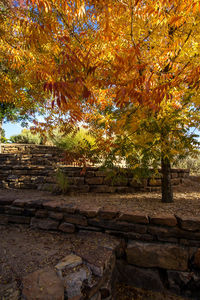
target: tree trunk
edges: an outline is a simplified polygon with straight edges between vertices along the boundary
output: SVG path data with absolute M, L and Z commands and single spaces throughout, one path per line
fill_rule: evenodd
M 162 180 L 162 202 L 166 203 L 170 203 L 173 202 L 173 192 L 171 182 L 171 171 L 170 162 L 168 158 L 162 156 L 161 160 L 161 164 Z

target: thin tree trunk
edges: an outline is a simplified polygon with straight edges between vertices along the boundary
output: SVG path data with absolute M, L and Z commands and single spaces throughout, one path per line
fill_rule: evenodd
M 0 119 L 0 155 L 2 152 L 1 140 L 2 138 L 2 133 L 3 127 L 2 129 L 3 125 L 3 121 L 4 120 Z
M 173 202 L 173 192 L 171 182 L 171 171 L 170 162 L 168 158 L 163 156 L 162 156 L 161 160 L 161 164 L 162 180 L 162 202 L 166 203 L 170 203 Z

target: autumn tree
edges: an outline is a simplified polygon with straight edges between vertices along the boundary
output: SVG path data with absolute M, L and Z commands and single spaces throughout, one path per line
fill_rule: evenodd
M 12 22 L 8 14 L 4 21 L 6 34 L 2 36 L 6 42 L 5 46 L 0 48 L 0 52 L 9 69 L 14 70 L 21 68 L 19 85 L 23 86 L 26 82 L 35 88 L 35 100 L 39 101 L 39 92 L 43 86 L 46 93 L 53 97 L 52 106 L 56 103 L 61 110 L 65 112 L 70 123 L 86 119 L 91 121 L 91 114 L 96 106 L 111 106 L 121 111 L 121 117 L 114 122 L 116 130 L 121 129 L 120 119 L 124 120 L 124 131 L 134 132 L 140 130 L 142 124 L 155 121 L 155 136 L 159 136 L 159 148 L 163 174 L 163 201 L 172 201 L 172 196 L 170 184 L 170 159 L 169 151 L 172 133 L 178 126 L 179 116 L 181 120 L 180 127 L 188 126 L 188 122 L 182 114 L 190 118 L 190 124 L 199 122 L 199 83 L 200 65 L 199 61 L 200 15 L 199 0 L 161 0 L 157 1 L 127 0 L 89 0 L 85 1 L 77 0 L 72 1 L 56 0 L 22 0 L 14 1 L 10 11 L 14 12 Z M 3 79 L 9 81 L 13 89 L 5 89 L 4 94 L 12 101 L 8 93 L 12 90 L 18 93 L 25 91 L 13 84 L 12 78 L 5 75 Z M 113 120 L 107 116 L 107 128 L 112 127 Z M 152 133 L 147 130 L 145 134 L 155 140 Z M 142 139 L 138 133 L 134 138 Z M 195 114 L 189 114 L 194 107 Z M 8 28 L 15 28 L 10 33 Z M 9 46 L 14 42 L 15 47 Z M 142 147 L 146 144 L 144 139 Z M 111 133 L 110 146 L 112 138 Z

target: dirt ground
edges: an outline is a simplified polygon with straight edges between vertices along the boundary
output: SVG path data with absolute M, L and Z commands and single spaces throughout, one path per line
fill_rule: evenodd
M 161 293 L 143 290 L 141 289 L 128 286 L 124 285 L 118 285 L 117 288 L 118 291 L 116 300 L 187 300 L 187 298 L 183 298 L 178 296 L 173 295 L 169 293 Z
M 20 288 L 21 278 L 27 274 L 48 265 L 54 265 L 61 259 L 73 251 L 77 247 L 81 247 L 82 242 L 73 235 L 31 229 L 25 226 L 19 225 L 2 225 L 0 228 L 0 299 L 10 299 L 4 297 L 9 289 L 14 286 L 16 290 Z M 160 213 L 200 216 L 200 177 L 190 177 L 189 179 L 185 179 L 183 184 L 174 188 L 174 203 L 167 204 L 161 203 L 161 193 L 156 192 L 150 193 L 120 194 L 116 195 L 102 194 L 65 195 L 55 196 L 47 192 L 43 192 L 28 190 L 0 190 L 0 196 L 5 195 L 5 197 L 22 198 L 39 198 L 51 200 L 59 199 L 74 204 L 79 208 L 84 207 L 114 207 L 120 212 L 129 210 L 136 211 L 145 212 L 149 215 Z M 132 288 L 120 285 L 118 288 L 118 296 L 117 300 L 181 300 L 182 298 L 169 295 L 143 291 L 139 289 Z
M 67 203 L 71 203 L 79 208 L 92 207 L 106 208 L 107 207 L 114 207 L 118 212 L 129 211 L 135 211 L 145 213 L 151 216 L 158 213 L 163 213 L 192 216 L 200 216 L 200 177 L 191 176 L 190 178 L 184 180 L 183 184 L 174 187 L 174 203 L 161 203 L 161 192 L 151 192 L 147 193 L 143 192 L 131 194 L 93 194 L 91 193 L 78 195 L 72 194 L 55 196 L 48 192 L 43 192 L 35 190 L 0 190 L 0 196 L 3 195 L 15 198 L 34 198 L 50 200 L 61 200 Z
M 30 228 L 23 225 L 7 225 L 5 226 L 1 225 L 0 228 L 0 300 L 20 300 L 20 295 L 21 281 L 24 276 L 41 268 L 55 265 L 64 257 L 82 246 L 84 247 L 83 242 L 83 236 L 76 234 L 68 234 L 53 232 L 49 232 Z M 116 300 L 181 300 L 184 299 L 167 293 L 163 294 L 125 286 L 126 285 L 117 285 L 117 296 Z M 89 245 L 94 241 L 89 239 L 86 244 Z

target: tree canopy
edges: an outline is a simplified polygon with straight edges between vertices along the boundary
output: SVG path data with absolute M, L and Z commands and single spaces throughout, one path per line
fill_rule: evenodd
M 0 93 L 3 101 L 10 102 L 20 99 L 20 105 L 23 106 L 28 96 L 36 102 L 40 102 L 48 98 L 52 105 L 52 109 L 63 111 L 67 117 L 67 122 L 83 121 L 92 124 L 97 130 L 100 143 L 109 151 L 113 145 L 113 138 L 120 141 L 120 137 L 127 139 L 145 153 L 151 148 L 153 156 L 161 157 L 170 161 L 178 153 L 195 149 L 195 142 L 189 131 L 190 128 L 199 127 L 200 94 L 199 96 L 200 74 L 199 44 L 200 40 L 200 2 L 196 0 L 160 0 L 156 1 L 130 0 L 29 0 L 7 1 L 1 0 L 0 55 L 1 88 Z M 107 139 L 103 144 L 101 137 L 106 135 Z

